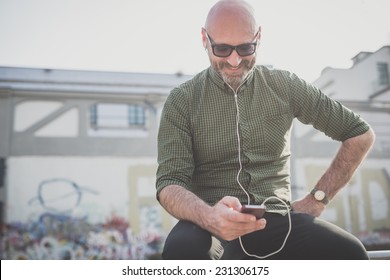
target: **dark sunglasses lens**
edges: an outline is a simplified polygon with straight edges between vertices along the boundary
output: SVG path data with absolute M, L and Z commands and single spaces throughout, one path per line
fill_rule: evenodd
M 228 57 L 232 52 L 233 48 L 231 46 L 225 45 L 214 45 L 213 48 L 214 55 L 221 57 Z
M 237 46 L 236 50 L 239 55 L 242 56 L 246 56 L 251 55 L 255 52 L 256 48 L 255 44 L 242 44 L 244 45 Z
M 215 56 L 222 57 L 229 57 L 234 49 L 234 47 L 227 45 L 222 44 L 220 45 L 214 45 L 213 48 L 213 52 Z M 248 56 L 253 54 L 256 50 L 256 46 L 255 42 L 250 44 L 244 44 L 240 45 L 235 48 L 237 52 L 240 56 Z

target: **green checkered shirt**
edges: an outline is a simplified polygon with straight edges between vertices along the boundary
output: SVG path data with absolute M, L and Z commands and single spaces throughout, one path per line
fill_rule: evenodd
M 287 71 L 273 70 L 258 65 L 238 91 L 239 123 L 242 169 L 239 180 L 248 193 L 252 204 L 261 204 L 267 197 L 276 196 L 289 203 L 291 199 L 290 178 L 290 137 L 293 119 L 296 118 L 304 124 L 310 124 L 335 140 L 342 141 L 366 132 L 369 128 L 368 124 L 350 110 L 325 95 L 319 90 Z M 158 165 L 156 186 L 157 194 L 167 185 L 180 185 L 191 191 L 212 206 L 224 196 L 235 196 L 243 203 L 248 203 L 247 196 L 239 186 L 236 178 L 239 170 L 237 124 L 236 120 L 237 114 L 234 92 L 229 88 L 212 68 L 208 68 L 180 86 L 173 89 L 167 99 L 163 109 L 158 137 Z M 272 200 L 266 203 L 268 211 L 285 213 L 285 206 L 277 200 Z

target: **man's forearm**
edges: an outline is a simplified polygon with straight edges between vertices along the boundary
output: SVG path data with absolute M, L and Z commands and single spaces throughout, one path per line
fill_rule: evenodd
M 187 220 L 197 224 L 202 227 L 204 227 L 204 223 L 203 221 L 205 212 L 212 208 L 197 196 L 183 187 L 176 185 L 170 185 L 162 189 L 159 195 L 159 200 L 162 206 L 172 215 L 176 218 L 182 220 Z
M 366 132 L 366 133 L 349 139 L 343 142 L 333 161 L 328 169 L 317 183 L 316 188 L 323 190 L 328 195 L 329 199 L 333 198 L 339 190 L 349 182 L 354 173 L 369 151 L 374 142 L 375 136 L 371 129 Z

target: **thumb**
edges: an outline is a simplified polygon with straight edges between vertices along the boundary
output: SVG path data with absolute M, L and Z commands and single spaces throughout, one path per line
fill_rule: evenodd
M 241 204 L 239 200 L 235 197 L 230 196 L 226 196 L 222 198 L 220 202 L 229 208 L 232 208 L 234 210 L 240 211 L 242 205 Z

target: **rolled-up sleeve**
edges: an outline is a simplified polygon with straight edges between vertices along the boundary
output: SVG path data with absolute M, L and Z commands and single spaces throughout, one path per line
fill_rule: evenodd
M 340 141 L 344 141 L 348 139 L 362 134 L 369 130 L 369 125 L 361 116 L 355 113 L 337 101 L 329 97 L 312 85 L 298 78 L 296 75 L 292 74 L 289 78 L 291 79 L 291 100 L 293 112 L 296 118 L 304 124 L 311 124 L 315 128 L 335 140 Z
M 190 120 L 188 108 L 188 103 L 183 92 L 177 88 L 172 90 L 164 105 L 162 113 L 158 135 L 158 166 L 156 182 L 157 195 L 157 199 L 161 190 L 168 185 L 179 185 L 188 189 L 191 189 L 191 182 L 194 169 L 194 164 L 192 148 L 192 141 L 190 125 Z

